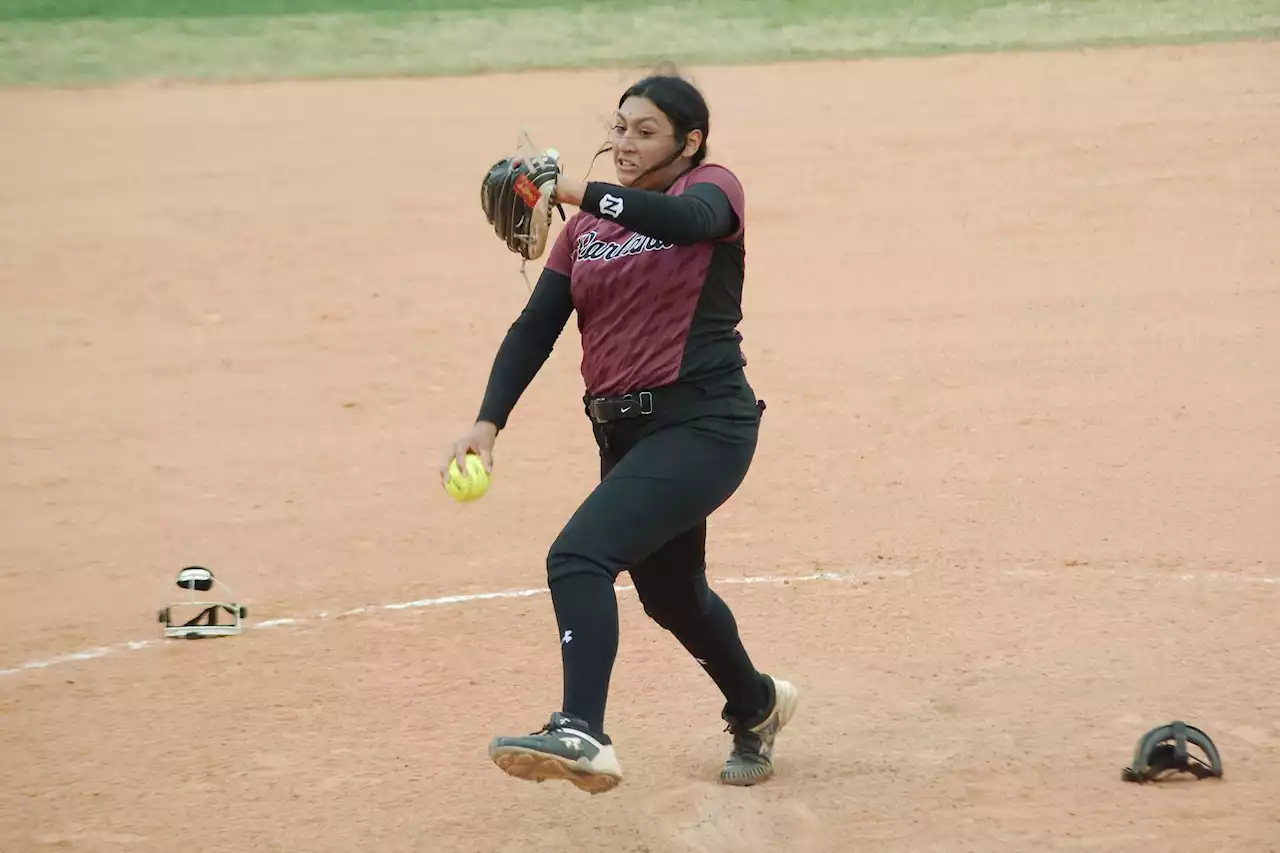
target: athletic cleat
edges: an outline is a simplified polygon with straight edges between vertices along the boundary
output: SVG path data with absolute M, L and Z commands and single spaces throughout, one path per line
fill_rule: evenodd
M 766 710 L 753 721 L 739 722 L 725 711 L 722 715 L 728 724 L 726 731 L 733 733 L 733 748 L 720 773 L 720 781 L 725 784 L 739 786 L 751 786 L 769 779 L 774 773 L 772 755 L 776 736 L 793 716 L 798 702 L 798 691 L 792 684 L 769 676 L 770 702 Z
M 616 787 L 622 781 L 622 771 L 611 742 L 606 736 L 593 736 L 581 720 L 556 712 L 541 730 L 526 736 L 496 737 L 489 745 L 489 756 L 499 768 L 513 777 L 529 781 L 564 780 L 591 794 L 605 793 Z

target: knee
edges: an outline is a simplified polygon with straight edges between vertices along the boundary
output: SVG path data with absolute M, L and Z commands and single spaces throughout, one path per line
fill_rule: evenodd
M 597 574 L 608 577 L 611 581 L 615 579 L 620 569 L 614 568 L 607 559 L 590 548 L 582 547 L 568 538 L 562 537 L 554 543 L 547 553 L 546 562 L 547 579 L 549 587 L 558 581 L 579 574 Z
M 710 610 L 712 593 L 703 574 L 669 585 L 635 584 L 644 611 L 655 623 L 666 630 L 676 632 L 705 618 Z
M 554 548 L 548 552 L 546 560 L 547 583 L 551 587 L 558 581 L 581 572 L 585 563 L 574 553 Z

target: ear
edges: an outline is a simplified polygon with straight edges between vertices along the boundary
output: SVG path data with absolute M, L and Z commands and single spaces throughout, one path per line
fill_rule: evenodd
M 690 158 L 697 152 L 703 141 L 704 136 L 702 131 L 696 129 L 691 131 L 687 136 L 684 148 L 681 155 L 686 158 Z

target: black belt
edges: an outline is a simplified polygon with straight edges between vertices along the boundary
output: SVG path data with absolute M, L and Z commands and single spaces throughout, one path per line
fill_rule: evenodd
M 585 414 L 594 422 L 601 424 L 619 420 L 649 416 L 659 411 L 665 411 L 703 398 L 703 390 L 696 386 L 676 384 L 648 390 L 637 391 L 618 396 L 595 396 L 587 395 L 583 397 Z

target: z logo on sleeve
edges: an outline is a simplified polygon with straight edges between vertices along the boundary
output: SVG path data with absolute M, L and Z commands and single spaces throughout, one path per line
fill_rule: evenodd
M 624 207 L 623 199 L 606 193 L 601 200 L 599 206 L 601 213 L 616 220 L 618 216 L 622 214 Z

